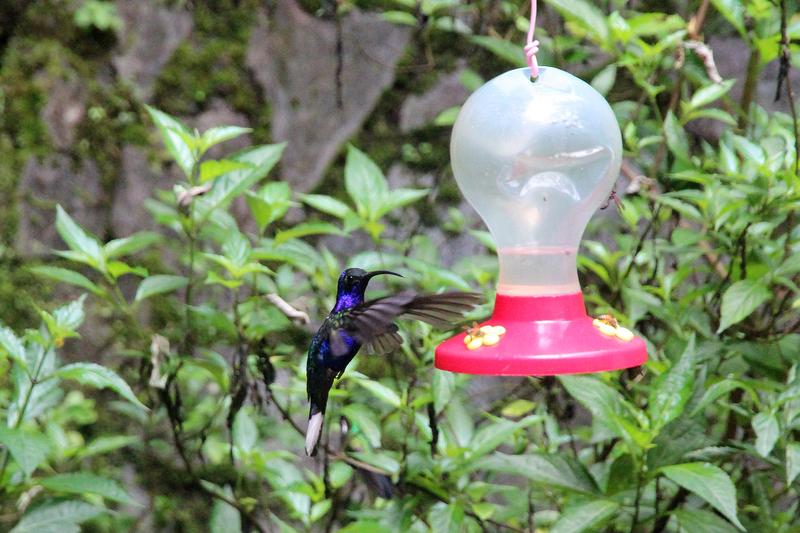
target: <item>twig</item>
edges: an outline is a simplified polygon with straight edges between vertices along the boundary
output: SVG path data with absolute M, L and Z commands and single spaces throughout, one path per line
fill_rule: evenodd
M 692 40 L 684 42 L 684 48 L 694 51 L 697 56 L 701 59 L 705 68 L 707 76 L 715 83 L 721 83 L 723 80 L 717 68 L 713 54 L 713 50 L 705 43 L 697 40 Z
M 636 492 L 634 506 L 634 512 L 631 523 L 630 533 L 634 533 L 639 519 L 640 512 L 640 508 L 642 492 L 642 476 L 641 471 L 637 471 L 637 479 Z
M 169 392 L 174 378 L 176 374 L 172 374 L 164 389 L 158 389 L 159 396 L 167 411 L 170 426 L 176 448 L 187 472 L 190 476 L 194 477 L 194 472 L 184 446 L 181 436 L 181 428 L 182 422 L 180 418 L 179 409 L 180 401 L 173 402 Z M 176 383 L 176 399 L 179 399 L 179 391 Z
M 263 526 L 254 518 L 253 513 L 249 511 L 237 501 L 217 492 L 209 490 L 199 482 L 196 485 L 202 490 L 213 497 L 220 500 L 237 509 L 241 514 L 245 516 L 252 525 L 261 533 L 268 533 L 268 530 Z
M 660 533 L 664 531 L 671 515 L 670 513 L 680 505 L 681 505 L 689 493 L 681 486 L 678 491 L 673 498 L 672 498 L 661 516 L 657 518 L 654 526 L 653 533 Z
M 287 302 L 276 293 L 268 293 L 265 298 L 287 317 L 293 320 L 298 321 L 303 324 L 310 324 L 310 319 L 308 314 L 295 308 Z
M 688 35 L 693 39 L 696 40 L 700 39 L 700 31 L 704 23 L 710 2 L 710 0 L 703 0 L 698 10 L 690 19 L 687 30 Z
M 535 508 L 533 498 L 533 490 L 531 486 L 528 492 L 528 531 L 531 533 L 535 533 L 536 530 L 535 525 Z
M 790 75 L 791 71 L 791 59 L 790 40 L 787 28 L 787 9 L 786 0 L 781 0 L 781 74 L 778 81 L 776 96 L 776 101 L 780 95 L 781 83 L 785 81 L 787 97 L 791 115 L 793 120 L 793 130 L 795 142 L 795 152 L 794 171 L 796 175 L 800 172 L 800 136 L 796 106 Z

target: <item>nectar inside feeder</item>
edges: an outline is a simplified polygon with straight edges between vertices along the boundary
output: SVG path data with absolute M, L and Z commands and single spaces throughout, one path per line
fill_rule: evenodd
M 620 130 L 612 110 L 604 98 L 587 83 L 559 69 L 542 66 L 535 81 L 531 81 L 531 69 L 523 68 L 501 74 L 477 90 L 462 107 L 454 126 L 451 143 L 451 159 L 454 175 L 463 194 L 485 221 L 496 242 L 500 269 L 494 311 L 490 320 L 437 346 L 435 364 L 439 369 L 465 373 L 501 375 L 547 375 L 605 371 L 641 365 L 647 360 L 645 343 L 610 317 L 595 319 L 587 315 L 577 275 L 576 257 L 580 239 L 592 214 L 607 200 L 620 170 L 622 151 Z

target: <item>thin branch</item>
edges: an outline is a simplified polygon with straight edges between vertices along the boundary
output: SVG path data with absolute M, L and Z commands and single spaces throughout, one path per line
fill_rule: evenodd
M 800 171 L 800 133 L 798 125 L 798 120 L 793 89 L 790 76 L 791 70 L 791 59 L 790 40 L 787 27 L 787 7 L 786 0 L 781 0 L 781 70 L 779 77 L 777 88 L 776 100 L 779 98 L 781 85 L 783 81 L 786 85 L 786 92 L 791 115 L 793 120 L 793 129 L 795 144 L 795 152 L 794 171 L 796 176 Z
M 268 533 L 268 530 L 255 519 L 252 512 L 248 510 L 237 501 L 217 492 L 208 489 L 200 483 L 198 481 L 197 486 L 203 491 L 215 498 L 226 503 L 235 508 L 243 515 L 247 518 L 250 523 L 261 533 Z
M 298 310 L 275 293 L 269 293 L 264 297 L 286 316 L 291 319 L 299 322 L 303 324 L 310 324 L 310 318 L 306 312 Z
M 634 512 L 631 523 L 630 533 L 634 533 L 639 519 L 641 503 L 642 491 L 642 476 L 641 471 L 637 472 L 637 477 L 636 492 L 634 506 Z
M 661 515 L 657 518 L 654 526 L 653 533 L 662 533 L 665 529 L 671 516 L 671 512 L 681 505 L 688 495 L 688 491 L 681 487 L 666 507 Z

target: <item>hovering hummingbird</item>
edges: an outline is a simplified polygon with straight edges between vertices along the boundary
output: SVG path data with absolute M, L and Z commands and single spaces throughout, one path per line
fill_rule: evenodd
M 371 353 L 385 353 L 400 346 L 403 341 L 393 320 L 401 317 L 419 320 L 440 328 L 450 329 L 465 311 L 469 311 L 482 300 L 478 293 L 452 291 L 439 294 L 420 294 L 410 290 L 368 301 L 364 300 L 365 291 L 371 278 L 383 274 L 402 276 L 394 272 L 382 270 L 369 272 L 359 268 L 351 268 L 343 271 L 339 278 L 335 305 L 311 341 L 307 357 L 307 390 L 310 406 L 305 448 L 308 455 L 315 455 L 320 436 L 329 393 L 335 379 L 341 376 L 348 365 L 364 344 Z

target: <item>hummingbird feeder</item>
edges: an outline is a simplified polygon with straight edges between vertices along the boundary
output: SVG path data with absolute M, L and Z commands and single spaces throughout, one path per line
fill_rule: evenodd
M 620 130 L 615 117 L 605 98 L 585 82 L 555 67 L 538 67 L 529 52 L 529 66 L 504 73 L 479 88 L 464 104 L 454 125 L 450 147 L 453 173 L 461 191 L 486 223 L 496 243 L 499 260 L 499 278 L 493 314 L 489 320 L 438 345 L 434 364 L 439 369 L 462 373 L 500 375 L 549 375 L 606 371 L 641 365 L 647 360 L 646 344 L 609 316 L 594 319 L 587 315 L 577 274 L 576 257 L 580 239 L 592 214 L 608 199 L 621 165 L 622 150 Z M 533 23 L 526 51 L 530 51 Z

